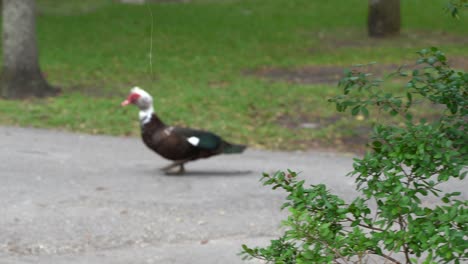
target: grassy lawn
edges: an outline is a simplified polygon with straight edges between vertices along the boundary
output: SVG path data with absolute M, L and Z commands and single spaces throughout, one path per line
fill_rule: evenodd
M 353 64 L 373 62 L 398 65 L 416 60 L 415 51 L 434 45 L 444 50 L 450 59 L 456 59 L 466 69 L 468 62 L 468 20 L 464 17 L 457 21 L 442 11 L 446 0 L 435 0 L 428 4 L 426 0 L 402 1 L 402 37 L 389 40 L 371 40 L 366 37 L 366 21 L 367 1 L 357 0 L 338 1 L 282 0 L 209 1 L 199 0 L 181 4 L 121 5 L 109 0 L 63 1 L 39 0 L 38 34 L 41 66 L 51 84 L 62 87 L 63 92 L 59 97 L 39 100 L 13 101 L 0 100 L 0 124 L 56 128 L 91 133 L 135 136 L 140 134 L 136 108 L 121 108 L 119 103 L 126 97 L 130 87 L 137 85 L 149 91 L 154 96 L 156 112 L 168 123 L 212 130 L 232 141 L 270 149 L 340 148 L 351 141 L 356 142 L 367 132 L 361 129 L 367 122 L 337 115 L 333 106 L 326 99 L 340 92 L 335 83 L 312 83 L 261 77 L 258 73 L 260 69 L 272 68 L 293 70 L 312 66 L 345 68 Z M 389 89 L 397 89 L 397 84 L 390 84 Z

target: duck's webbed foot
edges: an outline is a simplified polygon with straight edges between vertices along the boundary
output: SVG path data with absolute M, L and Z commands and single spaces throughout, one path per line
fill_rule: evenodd
M 184 164 L 188 161 L 186 160 L 180 160 L 182 161 L 177 161 L 169 165 L 162 168 L 160 169 L 167 174 L 174 175 L 180 175 L 185 173 L 185 169 Z M 176 167 L 179 166 L 179 170 L 177 171 L 171 171 L 171 170 Z
M 180 163 L 179 170 L 178 171 L 173 174 L 184 174 L 185 172 L 184 163 L 182 163 L 181 165 Z

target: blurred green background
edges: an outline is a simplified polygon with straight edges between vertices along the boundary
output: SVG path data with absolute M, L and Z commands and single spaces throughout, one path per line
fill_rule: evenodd
M 365 142 L 369 125 L 373 121 L 339 115 L 326 99 L 339 93 L 337 82 L 344 69 L 356 64 L 377 62 L 373 69 L 382 74 L 394 70 L 400 65 L 414 62 L 417 58 L 416 50 L 436 45 L 445 52 L 452 66 L 466 70 L 468 66 L 468 22 L 463 16 L 457 21 L 444 11 L 446 0 L 414 0 L 401 2 L 402 22 L 401 36 L 389 39 L 371 39 L 366 36 L 367 1 L 357 0 L 338 1 L 298 0 L 196 0 L 180 3 L 156 3 L 140 5 L 121 4 L 110 0 L 92 0 L 72 1 L 38 0 L 38 35 L 41 68 L 50 83 L 63 89 L 61 95 L 53 98 L 10 101 L 0 99 L 0 124 L 53 128 L 90 133 L 133 136 L 139 135 L 139 126 L 136 109 L 119 107 L 132 86 L 140 86 L 154 96 L 156 113 L 168 123 L 214 131 L 232 141 L 260 148 L 289 150 L 302 149 L 329 149 L 345 151 L 355 150 Z M 392 81 L 385 88 L 396 91 L 405 86 L 402 82 Z M 420 116 L 431 116 L 431 106 L 422 106 Z

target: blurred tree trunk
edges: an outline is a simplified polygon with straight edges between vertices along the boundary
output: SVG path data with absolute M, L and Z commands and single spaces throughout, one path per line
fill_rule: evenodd
M 36 18 L 35 20 L 36 11 L 35 0 L 3 0 L 2 4 L 3 32 L 2 38 L 3 50 L 3 66 L 1 76 L 1 95 L 7 98 L 23 98 L 33 96 L 42 97 L 56 94 L 59 90 L 49 85 L 40 71 L 38 60 L 38 52 L 36 42 Z
M 370 37 L 385 37 L 398 35 L 400 32 L 401 23 L 400 6 L 400 0 L 369 0 L 368 15 L 368 33 Z

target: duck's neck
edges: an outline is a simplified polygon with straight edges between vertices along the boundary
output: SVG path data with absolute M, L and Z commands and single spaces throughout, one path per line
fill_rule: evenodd
M 158 116 L 154 114 L 154 110 L 153 106 L 152 106 L 147 109 L 143 110 L 140 110 L 139 115 L 139 116 L 141 127 L 143 127 L 151 122 L 157 127 L 164 126 L 164 123 L 160 120 Z
M 154 113 L 154 111 L 153 106 L 150 107 L 144 110 L 140 110 L 139 115 L 140 122 L 141 126 L 143 126 L 151 121 L 151 118 Z

